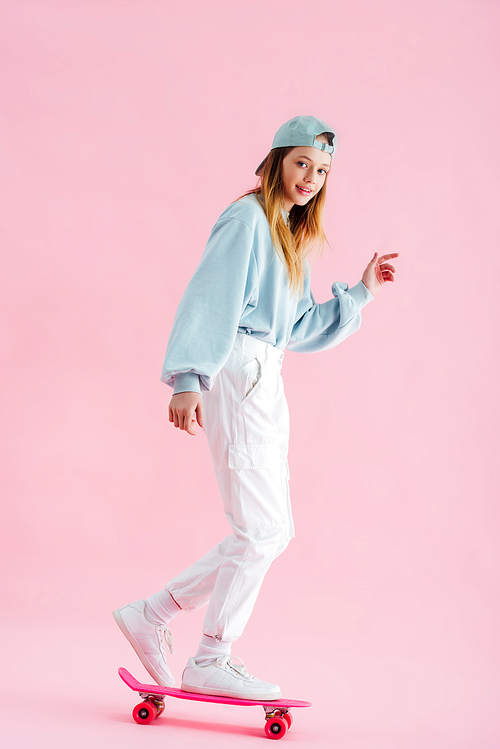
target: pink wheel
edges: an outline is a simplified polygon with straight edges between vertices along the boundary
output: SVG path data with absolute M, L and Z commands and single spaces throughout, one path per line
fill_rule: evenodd
M 287 723 L 288 729 L 288 730 L 292 727 L 293 721 L 293 717 L 291 712 L 288 712 L 284 714 L 283 717 Z
M 158 714 L 158 710 L 155 704 L 149 701 L 150 700 L 146 700 L 135 706 L 132 712 L 133 717 L 135 721 L 139 724 L 149 724 L 156 718 Z
M 288 728 L 288 722 L 282 717 L 275 717 L 267 720 L 265 727 L 265 732 L 268 738 L 276 740 L 283 738 Z

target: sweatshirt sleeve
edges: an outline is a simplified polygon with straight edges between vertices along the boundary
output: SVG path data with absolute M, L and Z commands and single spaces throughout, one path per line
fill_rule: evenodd
M 343 282 L 334 282 L 332 286 L 333 298 L 323 303 L 316 303 L 310 287 L 310 275 L 308 263 L 304 282 L 304 290 L 300 301 L 297 307 L 297 318 L 293 327 L 286 348 L 290 350 L 305 353 L 326 350 L 339 344 L 350 335 L 358 330 L 361 324 L 361 309 L 375 298 L 361 280 L 349 290 L 348 284 Z
M 199 264 L 187 286 L 177 309 L 169 338 L 160 380 L 173 387 L 175 393 L 189 391 L 199 392 L 211 389 L 216 375 L 221 370 L 230 354 L 243 310 L 255 294 L 257 286 L 257 270 L 253 248 L 253 231 L 248 225 L 235 218 L 224 218 L 217 221 L 212 230 Z

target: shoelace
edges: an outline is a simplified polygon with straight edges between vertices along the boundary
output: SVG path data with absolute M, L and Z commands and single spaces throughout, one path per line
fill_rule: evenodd
M 235 656 L 226 656 L 224 663 L 226 665 L 240 675 L 248 679 L 255 679 L 255 677 L 250 674 L 247 670 L 241 658 Z M 237 657 L 241 664 L 240 665 L 233 663 L 233 657 Z
M 156 629 L 164 632 L 164 638 L 159 635 L 159 645 L 163 656 L 166 661 L 165 651 L 164 653 L 163 644 L 165 640 L 171 654 L 175 653 L 173 646 L 173 636 L 169 628 L 165 625 L 156 625 Z

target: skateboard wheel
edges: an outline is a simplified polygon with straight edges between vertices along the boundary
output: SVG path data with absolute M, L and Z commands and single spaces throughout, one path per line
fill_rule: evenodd
M 265 732 L 268 738 L 276 740 L 283 738 L 286 733 L 288 729 L 288 722 L 282 717 L 274 717 L 267 720 L 265 727 Z
M 156 718 L 158 714 L 158 710 L 155 704 L 149 701 L 150 700 L 146 700 L 135 706 L 132 712 L 133 717 L 135 721 L 139 724 L 149 724 Z
M 288 713 L 284 713 L 282 717 L 284 718 L 287 723 L 288 730 L 292 727 L 293 721 L 293 717 L 291 712 L 286 712 Z
M 161 704 L 158 708 L 158 717 L 162 714 L 165 709 L 165 703 L 163 702 L 161 702 Z

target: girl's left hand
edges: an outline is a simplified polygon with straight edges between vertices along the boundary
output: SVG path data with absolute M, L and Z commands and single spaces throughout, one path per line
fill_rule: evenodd
M 384 255 L 378 258 L 378 253 L 376 253 L 366 268 L 362 277 L 362 281 L 373 296 L 375 296 L 385 282 L 390 281 L 394 282 L 394 274 L 396 270 L 394 266 L 385 261 L 397 257 L 400 253 L 393 253 Z

